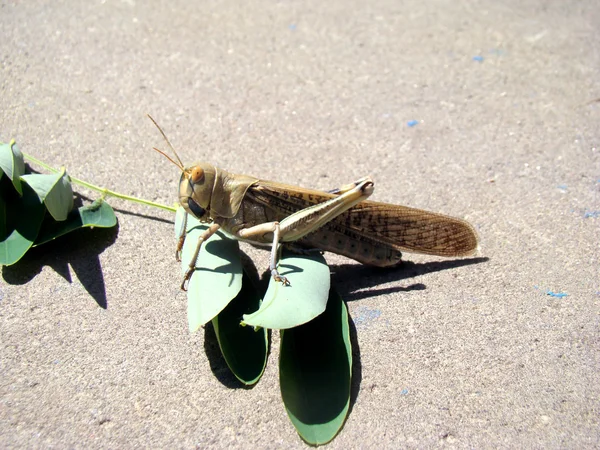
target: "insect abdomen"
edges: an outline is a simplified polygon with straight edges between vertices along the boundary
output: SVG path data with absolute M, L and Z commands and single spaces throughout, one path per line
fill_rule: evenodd
M 300 240 L 300 244 L 339 254 L 356 260 L 364 264 L 380 267 L 386 267 L 395 265 L 401 262 L 402 254 L 401 252 L 385 244 L 379 243 L 353 233 L 348 230 L 340 231 L 332 230 L 325 227 L 312 233 Z

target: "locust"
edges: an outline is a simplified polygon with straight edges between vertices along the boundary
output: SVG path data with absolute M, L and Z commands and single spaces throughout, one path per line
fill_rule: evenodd
M 186 214 L 175 256 L 180 261 L 185 237 L 187 213 L 209 226 L 199 238 L 181 286 L 184 291 L 196 268 L 196 263 L 203 243 L 219 229 L 225 230 L 236 239 L 258 245 L 271 245 L 269 268 L 271 276 L 277 281 L 289 286 L 289 280 L 279 274 L 277 267 L 280 246 L 285 245 L 296 251 L 315 250 L 328 251 L 348 257 L 366 265 L 389 267 L 402 263 L 402 251 L 446 257 L 461 257 L 475 254 L 479 246 L 478 235 L 471 224 L 462 219 L 410 207 L 366 200 L 374 192 L 374 182 L 369 176 L 329 191 L 312 190 L 246 175 L 234 174 L 205 162 L 198 162 L 189 167 L 184 166 L 165 134 L 155 121 L 150 117 L 175 155 L 177 162 L 161 150 L 154 148 L 181 170 L 178 199 Z

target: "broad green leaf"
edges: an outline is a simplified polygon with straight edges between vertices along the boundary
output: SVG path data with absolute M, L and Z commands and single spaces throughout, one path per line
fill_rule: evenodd
M 13 186 L 17 190 L 19 194 L 23 194 L 20 177 L 25 173 L 25 168 L 23 155 L 13 139 L 8 144 L 0 142 L 0 174 L 5 173 L 12 182 Z
M 288 329 L 306 323 L 318 316 L 325 310 L 330 288 L 330 271 L 322 255 L 318 253 L 306 255 L 300 255 L 284 251 L 278 267 L 280 274 L 288 279 L 290 285 L 284 285 L 271 279 L 263 301 L 259 310 L 252 314 L 244 315 L 243 324 L 274 329 Z
M 58 222 L 47 216 L 42 225 L 42 227 L 36 240 L 34 246 L 38 246 L 77 229 L 85 227 L 90 227 L 109 228 L 115 226 L 117 221 L 112 207 L 101 199 L 98 199 L 91 204 L 83 206 L 75 210 L 72 210 L 64 221 Z
M 55 220 L 60 221 L 65 221 L 69 213 L 73 208 L 73 192 L 70 180 L 64 168 L 60 172 L 48 175 L 42 174 L 30 174 L 21 176 L 21 180 L 26 183 L 35 190 L 39 197 Z
M 31 247 L 39 232 L 41 224 L 44 218 L 45 208 L 35 191 L 26 184 L 21 184 L 23 196 L 13 201 L 2 200 L 2 207 L 5 211 L 4 227 L 4 231 L 0 238 L 0 265 L 11 265 L 17 262 L 27 251 Z
M 217 232 L 203 244 L 196 264 L 196 268 L 188 284 L 188 323 L 190 331 L 193 332 L 219 314 L 227 305 L 238 294 L 242 287 L 242 268 L 238 242 L 226 237 L 221 232 Z M 187 222 L 187 233 L 182 254 L 182 274 L 186 273 L 196 248 L 198 239 L 208 227 L 189 215 Z M 176 231 L 180 225 L 176 219 L 175 227 Z
M 338 294 L 332 290 L 329 299 L 325 313 L 306 324 L 281 332 L 280 364 L 280 384 L 282 396 L 288 415 L 301 437 L 310 445 L 322 445 L 332 440 L 342 427 L 349 409 L 350 399 L 352 357 L 347 308 Z
M 260 296 L 254 287 L 248 275 L 244 271 L 241 291 L 212 321 L 221 351 L 232 373 L 243 383 L 247 385 L 255 384 L 260 378 L 266 367 L 268 346 L 266 329 L 256 330 L 252 327 L 244 327 L 240 325 L 241 318 L 244 313 L 255 311 L 260 306 Z

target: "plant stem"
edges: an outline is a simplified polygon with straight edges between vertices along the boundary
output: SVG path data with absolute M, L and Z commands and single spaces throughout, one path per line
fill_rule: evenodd
M 172 212 L 176 212 L 176 208 L 157 203 L 131 196 L 112 191 L 108 189 L 100 187 L 76 178 L 72 176 L 69 176 L 72 182 L 101 193 L 105 196 L 109 196 L 122 199 L 149 206 L 158 208 Z M 30 155 L 23 153 L 24 157 L 28 160 L 52 172 L 58 172 L 60 171 Z

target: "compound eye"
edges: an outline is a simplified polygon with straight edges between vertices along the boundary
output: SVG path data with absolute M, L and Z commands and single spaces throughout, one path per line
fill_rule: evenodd
M 193 214 L 196 218 L 200 219 L 201 218 L 206 214 L 206 210 L 199 205 L 190 197 L 189 199 L 188 197 L 188 205 L 189 209 Z
M 190 179 L 193 184 L 197 184 L 201 182 L 204 177 L 204 171 L 201 167 L 197 166 L 192 169 Z

